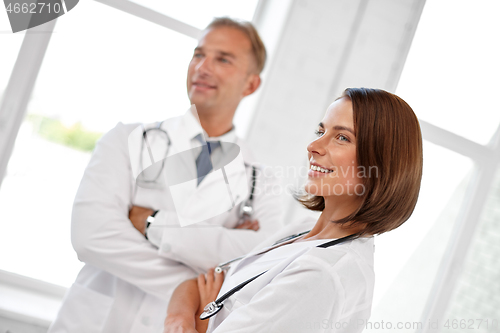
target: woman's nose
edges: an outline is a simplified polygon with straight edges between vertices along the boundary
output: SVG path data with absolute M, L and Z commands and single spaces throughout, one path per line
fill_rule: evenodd
M 317 138 L 317 139 L 311 142 L 307 147 L 308 152 L 312 154 L 317 153 L 315 154 L 323 155 L 325 154 L 325 150 L 321 141 L 322 141 L 321 138 Z

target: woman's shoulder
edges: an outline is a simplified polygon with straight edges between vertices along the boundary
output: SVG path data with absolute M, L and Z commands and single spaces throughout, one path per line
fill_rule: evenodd
M 302 265 L 310 266 L 313 269 L 323 271 L 341 278 L 341 280 L 346 277 L 353 278 L 357 275 L 364 279 L 373 280 L 374 278 L 373 264 L 374 258 L 374 241 L 372 236 L 368 238 L 361 238 L 326 248 L 314 247 L 311 248 L 296 260 L 296 261 Z
M 301 256 L 289 267 L 294 269 L 300 268 L 302 272 L 307 272 L 304 276 L 310 283 L 320 285 L 323 290 L 332 289 L 343 305 L 343 310 L 350 309 L 370 309 L 372 301 L 375 281 L 375 277 L 373 267 L 373 257 L 374 247 L 373 238 L 362 238 L 327 248 L 323 248 L 313 247 Z

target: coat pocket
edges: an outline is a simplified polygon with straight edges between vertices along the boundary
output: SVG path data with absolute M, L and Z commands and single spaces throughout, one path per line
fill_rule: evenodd
M 113 298 L 109 296 L 100 293 L 76 283 L 74 283 L 68 291 L 63 301 L 62 305 L 56 318 L 49 329 L 48 333 L 93 333 L 102 332 L 113 303 Z

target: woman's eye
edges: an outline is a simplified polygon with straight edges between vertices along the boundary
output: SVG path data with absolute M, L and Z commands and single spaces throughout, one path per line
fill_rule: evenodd
M 350 142 L 349 138 L 341 134 L 338 136 L 338 137 L 340 141 Z
M 324 132 L 317 130 L 315 130 L 315 133 L 318 137 L 323 135 L 324 133 Z

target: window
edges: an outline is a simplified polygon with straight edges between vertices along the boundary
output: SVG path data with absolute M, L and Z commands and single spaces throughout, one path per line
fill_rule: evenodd
M 492 17 L 499 8 L 496 1 L 481 1 L 473 4 L 466 1 L 440 1 L 426 3 L 396 92 L 410 104 L 421 121 L 424 131 L 424 170 L 421 192 L 415 212 L 409 221 L 400 228 L 380 238 L 375 256 L 393 259 L 389 262 L 376 262 L 377 283 L 370 326 L 365 332 L 377 332 L 381 327 L 381 321 L 391 322 L 394 329 L 399 321 L 408 332 L 427 332 L 428 319 L 439 318 L 441 331 L 447 319 L 489 319 L 491 328 L 491 319 L 498 319 L 498 299 L 488 298 L 497 284 L 498 271 L 494 254 L 499 233 L 493 222 L 498 222 L 498 178 L 483 167 L 498 164 L 499 147 L 494 135 L 500 125 L 500 106 L 495 96 L 498 89 L 496 78 L 500 75 L 499 50 L 492 42 L 500 28 L 499 22 Z M 478 219 L 474 216 L 481 216 L 463 272 L 455 286 L 453 280 L 457 278 L 451 265 L 447 266 L 451 259 L 455 265 L 463 261 L 456 250 L 459 239 L 458 248 L 467 250 L 469 244 L 461 234 L 462 230 L 474 230 Z M 461 154 L 425 140 L 432 137 L 442 139 L 441 143 L 458 149 L 457 143 L 466 143 L 466 148 L 461 147 Z M 476 187 L 479 192 L 491 193 L 481 214 L 481 205 L 473 191 Z M 454 286 L 450 295 L 446 290 L 446 285 Z M 442 280 L 451 275 L 452 279 Z
M 450 328 L 457 322 L 457 332 L 467 332 L 472 328 L 482 332 L 498 330 L 500 323 L 500 281 L 498 277 L 500 273 L 500 249 L 498 241 L 500 237 L 500 211 L 499 207 L 500 197 L 500 169 L 498 169 L 491 188 L 480 220 L 462 271 L 450 300 L 446 315 L 444 316 L 445 320 L 449 320 Z M 443 332 L 450 331 L 444 328 Z
M 0 233 L 0 252 L 12 254 L 2 258 L 0 269 L 31 277 L 64 286 L 71 284 L 82 265 L 77 259 L 70 242 L 70 227 L 72 202 L 96 140 L 118 122 L 153 122 L 184 113 L 190 106 L 185 86 L 187 68 L 196 43 L 194 39 L 95 1 L 83 1 L 73 10 L 58 19 L 41 67 L 28 107 L 27 115 L 20 129 L 0 192 L 0 209 L 3 213 L 2 229 Z M 8 58 L 1 62 L 0 75 L 12 68 L 23 35 L 2 34 L 1 43 L 10 43 Z M 253 0 L 253 6 L 240 6 L 244 11 L 251 10 L 244 18 L 252 17 L 256 4 Z M 223 6 L 215 9 L 218 15 L 228 14 Z M 10 31 L 2 14 L 1 29 Z M 210 20 L 213 12 L 205 12 L 205 20 Z M 233 11 L 228 15 L 235 16 L 242 12 Z
M 413 107 L 419 118 L 478 143 L 487 144 L 500 123 L 499 102 L 494 98 L 498 93 L 497 77 L 500 72 L 500 49 L 493 41 L 497 39 L 500 28 L 500 21 L 495 18 L 500 9 L 500 3 L 493 0 L 476 2 L 462 1 L 437 1 L 427 2 L 420 20 L 404 70 L 398 86 L 398 93 Z

